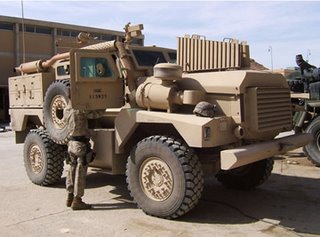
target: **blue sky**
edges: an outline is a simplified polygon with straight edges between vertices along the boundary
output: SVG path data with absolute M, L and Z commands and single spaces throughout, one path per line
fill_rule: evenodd
M 135 24 L 144 23 L 145 44 L 176 48 L 176 37 L 191 34 L 205 35 L 207 39 L 220 40 L 227 37 L 249 42 L 251 58 L 271 69 L 271 53 L 267 50 L 272 47 L 273 69 L 295 66 L 295 55 L 300 53 L 314 65 L 320 68 L 320 2 L 314 1 L 245 1 L 125 1 L 39 1 L 23 0 L 25 18 L 35 19 L 87 26 L 117 30 L 122 30 L 124 25 L 128 22 Z M 21 1 L 14 0 L 10 1 L 0 0 L 0 15 L 21 17 Z

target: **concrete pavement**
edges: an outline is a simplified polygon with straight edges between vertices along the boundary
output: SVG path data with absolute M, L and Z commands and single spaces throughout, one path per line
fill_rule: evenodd
M 91 170 L 87 180 L 87 188 L 84 200 L 94 205 L 94 210 L 78 211 L 73 211 L 65 206 L 66 193 L 64 188 L 65 176 L 57 185 L 50 187 L 42 187 L 32 184 L 28 179 L 24 169 L 23 158 L 23 144 L 14 144 L 14 132 L 5 132 L 0 134 L 0 236 L 48 237 L 55 236 L 147 236 L 160 237 L 181 236 L 185 237 L 194 236 L 234 236 L 238 237 L 253 236 L 257 237 L 276 236 L 282 237 L 301 236 L 320 236 L 320 220 L 320 168 L 313 166 L 304 156 L 300 149 L 289 154 L 290 160 L 285 157 L 277 157 L 273 173 L 268 181 L 256 190 L 248 192 L 233 190 L 224 188 L 213 178 L 207 179 L 204 194 L 198 206 L 188 214 L 176 220 L 164 220 L 146 215 L 133 204 L 128 193 L 124 176 L 112 176 Z

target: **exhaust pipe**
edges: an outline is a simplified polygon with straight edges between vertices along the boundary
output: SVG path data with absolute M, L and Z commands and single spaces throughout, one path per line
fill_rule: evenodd
M 14 68 L 15 73 L 16 72 L 20 72 L 21 74 L 25 74 L 41 72 L 45 71 L 53 65 L 56 61 L 69 58 L 69 53 L 64 53 L 62 54 L 58 54 L 47 60 L 40 60 L 24 63 L 22 64 L 18 67 Z

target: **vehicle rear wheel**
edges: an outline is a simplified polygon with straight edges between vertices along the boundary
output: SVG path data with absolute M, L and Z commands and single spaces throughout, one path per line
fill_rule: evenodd
M 131 195 L 140 208 L 147 214 L 162 218 L 172 219 L 183 215 L 195 207 L 199 200 L 203 189 L 203 176 L 200 163 L 193 151 L 176 139 L 164 136 L 151 136 L 141 141 L 133 150 L 128 158 L 126 174 L 128 186 Z
M 244 190 L 249 190 L 254 188 L 264 183 L 268 179 L 272 172 L 274 162 L 272 158 L 262 160 L 254 163 L 246 165 L 241 167 L 226 171 L 220 171 L 216 176 L 219 182 L 221 182 L 225 187 L 232 188 Z
M 313 142 L 310 143 L 304 147 L 304 151 L 311 162 L 318 166 L 320 166 L 320 117 L 316 117 L 315 119 L 311 121 L 311 122 L 308 126 L 305 131 L 306 133 L 310 133 L 312 134 L 314 138 Z
M 63 170 L 65 155 L 66 157 L 66 146 L 60 145 L 53 142 L 49 137 L 47 133 L 44 130 L 36 129 L 30 131 L 25 140 L 24 147 L 24 162 L 27 174 L 29 178 L 34 184 L 46 186 L 58 182 L 61 178 Z
M 56 81 L 51 84 L 48 88 L 45 95 L 43 113 L 44 111 L 44 124 L 50 136 L 56 143 L 61 144 L 66 144 L 69 140 L 69 132 L 68 128 L 67 117 L 63 110 L 67 107 L 70 97 L 70 84 L 69 80 L 59 80 L 61 81 Z

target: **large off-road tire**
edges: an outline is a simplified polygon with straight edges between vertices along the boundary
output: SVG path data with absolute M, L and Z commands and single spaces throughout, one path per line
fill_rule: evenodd
M 274 162 L 272 158 L 267 159 L 263 160 L 227 171 L 220 171 L 216 176 L 219 182 L 221 182 L 225 187 L 232 188 L 244 190 L 249 190 L 254 188 L 264 183 L 268 179 L 272 172 Z
M 25 140 L 24 147 L 24 162 L 27 174 L 29 178 L 34 184 L 41 185 L 45 186 L 53 184 L 57 182 L 61 179 L 64 164 L 64 160 L 66 156 L 66 146 L 61 145 L 57 144 L 52 141 L 47 133 L 44 130 L 36 129 L 30 131 Z
M 131 153 L 128 159 L 126 172 L 128 187 L 131 195 L 136 203 L 146 214 L 162 218 L 172 219 L 183 215 L 195 207 L 199 200 L 203 189 L 203 174 L 200 162 L 194 152 L 181 142 L 172 138 L 164 136 L 151 136 L 140 141 Z
M 54 141 L 59 144 L 66 144 L 69 140 L 69 134 L 67 118 L 66 113 L 65 115 L 64 110 L 67 106 L 70 99 L 70 84 L 69 80 L 59 80 L 61 81 L 56 81 L 51 84 L 48 88 L 45 95 L 43 113 L 44 111 L 44 124 L 48 133 L 52 139 Z
M 320 116 L 312 120 L 310 124 L 308 126 L 305 131 L 307 133 L 311 133 L 313 136 L 314 140 L 310 143 L 304 147 L 304 151 L 311 162 L 318 166 L 320 166 Z

